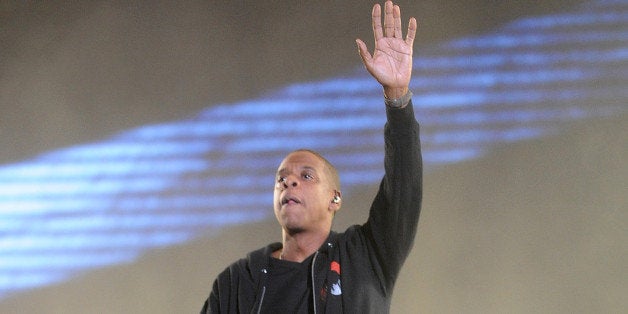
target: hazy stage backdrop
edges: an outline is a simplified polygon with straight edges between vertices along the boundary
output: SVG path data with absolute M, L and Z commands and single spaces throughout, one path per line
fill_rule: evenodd
M 372 1 L 3 1 L 0 10 L 0 313 L 198 313 L 216 275 L 232 262 L 255 249 L 282 238 L 272 210 L 273 175 L 284 154 L 296 148 L 312 148 L 324 154 L 340 169 L 344 201 L 333 228 L 338 231 L 364 221 L 383 172 L 383 129 L 385 114 L 381 88 L 362 67 L 354 40 L 361 37 L 373 48 L 370 12 Z M 415 246 L 398 279 L 392 306 L 392 313 L 618 313 L 628 309 L 628 78 L 628 0 L 478 1 L 428 0 L 400 2 L 405 30 L 410 15 L 419 19 L 412 85 L 416 116 L 421 125 L 425 168 L 423 209 Z

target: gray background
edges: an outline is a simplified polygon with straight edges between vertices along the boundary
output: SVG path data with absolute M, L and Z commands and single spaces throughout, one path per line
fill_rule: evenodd
M 9 164 L 55 148 L 98 140 L 134 126 L 187 117 L 209 106 L 250 98 L 294 81 L 318 80 L 349 71 L 360 64 L 354 41 L 357 36 L 372 44 L 369 1 L 300 2 L 296 1 L 209 1 L 113 1 L 3 2 L 0 6 L 0 40 L 0 163 Z M 562 135 L 500 147 L 482 159 L 427 171 L 425 181 L 425 200 L 416 245 L 400 276 L 393 302 L 393 313 L 612 313 L 628 309 L 625 265 L 627 261 L 626 168 L 626 114 L 606 119 L 594 119 L 575 124 Z M 244 253 L 281 238 L 275 220 L 235 228 L 180 246 L 149 252 L 135 263 L 91 271 L 62 284 L 21 293 L 0 301 L 0 313 L 186 313 L 199 311 L 217 273 Z M 420 23 L 415 49 L 471 34 L 480 34 L 522 16 L 551 13 L 577 5 L 580 1 L 427 1 L 400 1 L 403 17 L 416 16 Z M 367 207 L 377 186 L 359 187 L 337 218 L 335 229 L 365 220 L 360 209 Z

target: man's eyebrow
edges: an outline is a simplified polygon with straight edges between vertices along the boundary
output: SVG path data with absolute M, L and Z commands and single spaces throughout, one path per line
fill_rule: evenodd
M 309 170 L 315 172 L 317 172 L 317 169 L 315 167 L 309 166 L 304 166 L 299 169 L 301 170 Z M 282 168 L 278 170 L 277 169 L 276 175 L 279 175 L 288 172 L 287 168 Z

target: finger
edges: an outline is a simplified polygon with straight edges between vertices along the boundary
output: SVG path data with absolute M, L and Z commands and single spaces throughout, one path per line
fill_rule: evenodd
M 372 24 L 375 41 L 377 44 L 377 41 L 383 37 L 383 34 L 381 22 L 381 8 L 379 4 L 375 4 L 373 7 L 372 14 Z
M 401 24 L 401 20 L 400 7 L 396 4 L 393 9 L 394 25 L 394 37 L 399 38 L 404 38 L 402 37 Z
M 392 37 L 395 35 L 394 32 L 394 21 L 393 6 L 392 1 L 387 1 L 385 4 L 384 25 L 384 35 L 387 37 Z
M 413 16 L 409 21 L 408 25 L 408 29 L 405 41 L 407 45 L 409 45 L 411 49 L 413 47 L 413 43 L 416 35 L 417 29 L 417 22 L 416 20 Z
M 360 39 L 356 39 L 356 43 L 358 47 L 358 51 L 361 58 L 365 66 L 367 66 L 372 58 L 371 54 L 369 53 L 365 43 L 361 40 Z

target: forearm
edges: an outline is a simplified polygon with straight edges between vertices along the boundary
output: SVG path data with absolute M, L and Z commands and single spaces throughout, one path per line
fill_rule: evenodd
M 385 175 L 383 184 L 387 207 L 386 221 L 391 221 L 394 232 L 401 225 L 408 225 L 411 229 L 417 223 L 422 197 L 422 160 L 419 133 L 419 126 L 414 116 L 411 100 L 405 108 L 393 108 L 387 107 L 386 111 L 387 117 L 387 123 L 385 129 Z M 407 236 L 407 232 L 402 232 L 401 236 Z
M 422 200 L 422 162 L 419 138 L 419 126 L 414 116 L 411 100 L 405 108 L 396 108 L 386 107 L 387 122 L 385 128 L 385 174 L 371 208 L 365 230 L 378 259 L 386 286 L 391 287 L 414 242 Z

